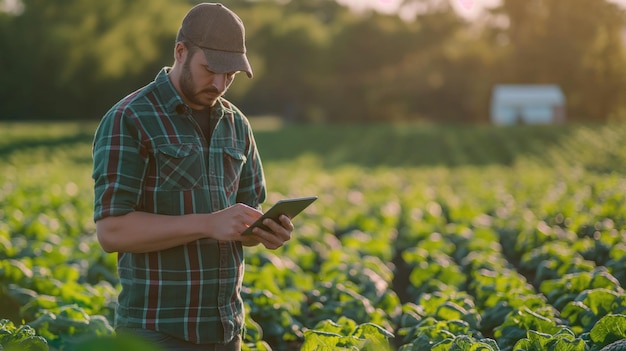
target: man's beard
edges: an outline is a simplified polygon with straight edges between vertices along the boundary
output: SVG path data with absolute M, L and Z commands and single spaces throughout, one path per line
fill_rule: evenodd
M 218 95 L 222 96 L 217 89 L 213 88 L 209 88 L 196 92 L 194 89 L 194 82 L 190 67 L 190 60 L 188 57 L 183 64 L 179 83 L 181 92 L 187 99 L 187 100 L 193 104 L 209 108 L 215 101 L 211 101 L 208 103 L 197 98 L 197 96 L 206 92 L 212 93 Z

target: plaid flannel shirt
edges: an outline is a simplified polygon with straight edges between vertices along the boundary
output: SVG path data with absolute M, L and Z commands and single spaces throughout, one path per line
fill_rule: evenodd
M 209 144 L 167 75 L 168 68 L 164 68 L 152 83 L 122 99 L 102 119 L 95 135 L 93 144 L 94 220 L 139 211 L 168 215 L 215 212 L 239 202 L 258 208 L 265 198 L 265 185 L 262 166 L 249 123 L 240 111 L 224 99 L 219 99 L 211 113 L 211 118 L 218 119 Z M 243 248 L 240 242 L 204 239 L 162 251 L 138 254 L 122 252 L 118 253 L 118 271 L 122 288 L 116 311 L 116 326 L 152 329 L 195 343 L 214 343 L 230 341 L 235 335 L 242 332 L 245 311 L 240 293 L 244 270 Z

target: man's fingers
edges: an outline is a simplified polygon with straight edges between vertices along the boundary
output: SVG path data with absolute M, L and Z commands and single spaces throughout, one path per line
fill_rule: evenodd
M 281 222 L 283 227 L 285 228 L 290 232 L 294 230 L 294 228 L 293 224 L 288 216 L 284 215 L 283 215 L 279 218 Z
M 283 237 L 279 236 L 272 232 L 265 231 L 259 228 L 255 228 L 253 231 L 254 235 L 258 238 L 259 242 L 263 244 L 266 248 L 271 249 L 275 249 L 283 245 L 288 239 L 285 240 Z
M 288 241 L 291 237 L 291 233 L 292 229 L 285 226 L 291 226 L 290 220 L 286 225 L 269 219 L 264 221 L 264 224 L 269 228 L 273 235 L 273 236 L 277 237 L 283 241 Z
M 282 246 L 283 242 L 275 239 L 277 238 L 274 235 L 258 234 L 255 233 L 254 235 L 258 242 L 262 244 L 268 249 L 274 250 L 281 246 Z

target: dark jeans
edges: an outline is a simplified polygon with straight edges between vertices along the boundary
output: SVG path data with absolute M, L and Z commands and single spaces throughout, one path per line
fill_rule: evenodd
M 233 340 L 225 344 L 194 344 L 156 331 L 138 328 L 119 328 L 115 331 L 119 334 L 124 334 L 131 335 L 160 347 L 159 351 L 241 351 L 241 340 L 240 336 L 236 336 Z

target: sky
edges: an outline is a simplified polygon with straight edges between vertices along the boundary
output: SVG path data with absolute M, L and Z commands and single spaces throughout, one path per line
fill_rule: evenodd
M 376 9 L 382 12 L 388 13 L 395 12 L 402 0 L 336 0 L 340 3 L 348 6 L 352 8 L 356 11 L 372 8 Z M 480 14 L 482 9 L 494 6 L 498 4 L 500 0 L 451 0 L 453 6 L 459 13 L 461 15 L 468 18 L 475 18 Z M 620 5 L 626 10 L 626 0 L 609 0 L 609 1 Z M 411 18 L 412 14 L 407 12 L 403 15 L 401 12 L 401 16 Z

